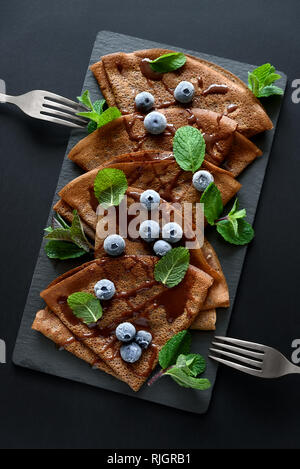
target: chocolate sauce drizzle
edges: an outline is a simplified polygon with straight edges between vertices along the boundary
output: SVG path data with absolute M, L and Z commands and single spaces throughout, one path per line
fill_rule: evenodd
M 141 73 L 145 76 L 147 80 L 157 81 L 162 80 L 163 74 L 161 73 L 159 73 L 153 70 L 150 65 L 150 59 L 148 58 L 143 58 L 140 63 L 140 67 Z
M 210 94 L 225 94 L 229 91 L 229 87 L 227 85 L 221 84 L 211 84 L 209 87 L 202 91 L 202 95 L 205 96 L 209 95 Z
M 153 88 L 153 81 L 160 81 L 164 87 L 167 92 L 174 98 L 173 93 L 174 95 L 174 88 L 170 88 L 163 78 L 163 74 L 157 72 L 153 70 L 152 69 L 150 65 L 150 59 L 148 58 L 144 58 L 140 63 L 140 68 L 141 72 L 145 77 L 147 80 L 149 86 Z M 173 100 L 162 102 L 164 103 L 159 103 L 156 107 L 157 109 L 161 109 L 166 108 L 172 105 L 176 104 L 176 99 L 171 99 Z
M 89 331 L 71 336 L 61 347 L 65 347 L 76 340 L 81 341 L 97 337 L 106 338 L 106 342 L 102 347 L 102 352 L 110 350 L 111 354 L 105 353 L 105 359 L 109 361 L 119 357 L 120 344 L 115 335 L 115 330 L 118 325 L 125 320 L 130 320 L 135 326 L 137 330 L 143 329 L 151 331 L 151 318 L 148 317 L 154 308 L 163 308 L 168 322 L 172 323 L 185 312 L 189 316 L 193 315 L 187 304 L 191 298 L 191 288 L 194 280 L 187 275 L 182 282 L 171 290 L 166 288 L 161 292 L 153 297 L 147 299 L 141 304 L 134 306 L 132 301 L 138 294 L 149 290 L 158 283 L 153 278 L 146 281 L 137 287 L 128 291 L 122 291 L 117 293 L 112 300 L 105 302 L 103 309 L 104 315 L 106 310 L 110 307 L 111 303 L 117 300 L 124 300 L 128 308 L 118 319 L 105 327 L 95 324 Z M 67 296 L 60 296 L 57 301 L 66 320 L 72 325 L 78 325 L 82 322 L 76 317 L 73 314 L 67 303 Z M 141 372 L 130 365 L 130 370 L 139 376 L 147 376 L 151 372 L 159 350 L 153 341 L 147 353 L 151 352 L 148 362 L 148 368 Z M 132 269 L 137 262 L 147 267 L 147 275 L 153 274 L 153 266 L 135 256 Z M 102 361 L 98 359 L 91 365 L 96 368 Z

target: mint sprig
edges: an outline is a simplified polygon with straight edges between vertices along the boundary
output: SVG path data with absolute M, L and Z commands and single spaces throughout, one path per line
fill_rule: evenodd
M 258 67 L 251 72 L 248 72 L 248 86 L 255 96 L 259 98 L 264 97 L 268 97 L 272 95 L 283 95 L 283 90 L 277 86 L 272 84 L 276 81 L 281 78 L 281 75 L 277 74 L 274 67 L 269 62 Z
M 215 226 L 219 234 L 229 243 L 237 245 L 244 245 L 249 243 L 254 237 L 254 231 L 251 225 L 245 220 L 246 214 L 246 210 L 244 209 L 239 210 L 239 206 L 238 199 L 236 199 L 231 210 L 226 216 L 219 218 L 223 210 L 223 205 L 220 192 L 215 184 L 211 183 L 204 191 L 201 197 L 200 202 L 204 204 L 204 214 L 209 224 Z
M 164 54 L 157 58 L 151 61 L 149 61 L 150 67 L 151 67 L 153 71 L 160 73 L 167 73 L 176 70 L 180 68 L 184 65 L 186 61 L 186 57 L 183 53 L 179 52 L 174 52 L 170 53 Z
M 104 168 L 98 172 L 94 182 L 94 190 L 95 196 L 100 204 L 105 208 L 112 206 L 118 206 L 123 198 L 128 186 L 127 180 L 125 175 L 123 171 L 118 169 L 112 168 Z
M 46 253 L 49 258 L 62 260 L 79 257 L 89 252 L 90 250 L 90 245 L 85 235 L 80 218 L 76 210 L 73 210 L 73 218 L 71 226 L 66 223 L 59 214 L 56 214 L 53 219 L 52 225 L 45 229 L 46 234 L 43 238 L 51 240 L 46 244 L 45 249 Z
M 73 314 L 80 319 L 86 324 L 96 323 L 100 319 L 102 315 L 102 308 L 99 300 L 93 295 L 89 293 L 83 292 L 76 292 L 68 296 L 67 302 L 69 306 L 72 310 Z
M 178 129 L 175 134 L 173 141 L 173 151 L 175 159 L 178 164 L 183 170 L 188 171 L 194 172 L 198 170 L 202 164 L 204 159 L 205 155 L 206 146 L 204 138 L 201 132 L 197 129 L 191 126 L 185 126 Z
M 170 288 L 174 287 L 182 281 L 186 273 L 189 266 L 190 255 L 189 250 L 183 247 L 176 247 L 171 250 L 159 260 L 155 266 L 154 273 L 155 280 L 162 283 Z
M 159 354 L 159 362 L 162 368 L 157 374 L 152 377 L 148 383 L 149 386 L 163 376 L 169 376 L 178 384 L 183 387 L 201 390 L 207 390 L 211 385 L 209 380 L 204 378 L 198 378 L 198 376 L 204 372 L 206 368 L 206 363 L 204 358 L 199 354 L 190 353 L 191 339 L 191 335 L 189 331 L 185 330 L 174 335 L 163 347 Z
M 78 101 L 85 105 L 89 110 L 84 112 L 78 112 L 77 115 L 89 118 L 90 121 L 87 127 L 89 134 L 98 128 L 103 126 L 109 122 L 121 116 L 121 113 L 117 107 L 109 107 L 108 109 L 104 110 L 106 103 L 105 99 L 95 101 L 93 104 L 91 100 L 89 90 L 86 90 L 82 95 L 77 97 Z

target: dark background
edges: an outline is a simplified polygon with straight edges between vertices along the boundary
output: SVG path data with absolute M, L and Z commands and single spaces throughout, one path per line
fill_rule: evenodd
M 256 237 L 249 247 L 228 335 L 260 342 L 277 347 L 290 358 L 292 339 L 300 338 L 299 287 L 299 199 L 300 139 L 299 126 L 300 106 L 291 102 L 291 82 L 300 76 L 300 42 L 299 33 L 300 3 L 295 0 L 242 0 L 150 0 L 71 0 L 26 0 L 1 1 L 0 30 L 0 77 L 6 81 L 8 94 L 19 94 L 34 89 L 46 89 L 73 99 L 80 91 L 96 33 L 105 29 L 256 64 L 269 61 L 288 75 L 289 81 L 255 222 Z M 1 251 L 1 292 L 0 337 L 7 343 L 7 365 L 0 365 L 0 447 L 5 448 L 280 448 L 300 448 L 299 376 L 294 375 L 276 380 L 260 380 L 224 367 L 220 368 L 211 405 L 206 415 L 198 416 L 16 367 L 11 362 L 12 352 L 49 210 L 69 135 L 69 129 L 32 120 L 10 105 L 0 105 Z

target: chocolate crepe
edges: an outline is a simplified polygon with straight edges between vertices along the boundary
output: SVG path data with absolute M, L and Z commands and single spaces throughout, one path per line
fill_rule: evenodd
M 116 373 L 90 349 L 87 347 L 80 341 L 73 336 L 71 332 L 51 310 L 47 306 L 45 309 L 38 311 L 32 325 L 32 329 L 42 333 L 45 336 L 54 342 L 60 349 L 64 349 L 93 366 L 114 376 L 117 377 Z
M 147 59 L 153 60 L 162 55 L 173 51 L 159 49 L 150 49 L 132 52 L 127 54 L 119 52 L 103 56 L 100 61 L 92 65 L 91 69 L 109 106 L 117 106 L 124 115 L 135 111 L 134 99 L 137 94 L 143 91 L 151 92 L 155 98 L 155 108 L 159 110 L 170 107 L 176 107 L 183 108 L 182 104 L 175 101 L 173 93 L 177 85 L 183 80 L 190 81 L 195 86 L 195 95 L 190 106 L 197 108 L 212 110 L 222 114 L 228 115 L 238 123 L 238 130 L 248 137 L 272 128 L 272 123 L 260 102 L 242 81 L 233 74 L 217 65 L 196 57 L 187 55 L 186 64 L 176 71 L 162 74 L 154 74 L 147 63 Z
M 206 141 L 206 152 L 205 159 L 218 166 L 222 165 L 226 168 L 235 176 L 239 174 L 258 156 L 262 154 L 258 147 L 238 132 L 236 122 L 229 118 L 215 112 L 196 108 L 190 109 L 169 108 L 160 110 L 166 116 L 168 123 L 166 131 L 159 135 L 152 135 L 145 130 L 143 122 L 144 116 L 136 113 L 123 116 L 110 122 L 92 133 L 77 143 L 67 156 L 86 171 L 91 170 L 102 165 L 106 162 L 119 155 L 142 150 L 172 151 L 173 145 L 173 137 L 176 130 L 182 126 L 191 125 L 200 129 Z
M 101 167 L 93 170 L 75 179 L 65 186 L 59 193 L 62 200 L 70 206 L 77 209 L 80 216 L 87 225 L 95 230 L 96 222 L 96 210 L 98 203 L 94 195 L 93 184 L 98 171 L 104 167 L 115 168 L 122 170 L 125 173 L 129 186 L 139 189 L 145 190 L 150 188 L 157 191 L 163 199 L 169 202 L 177 202 L 181 203 L 188 202 L 194 204 L 200 201 L 200 193 L 192 186 L 192 173 L 182 170 L 176 162 L 171 153 L 145 152 L 141 151 L 136 154 L 123 155 L 110 161 Z M 235 180 L 232 174 L 208 162 L 204 161 L 201 167 L 213 173 L 215 183 L 220 190 L 224 206 L 237 193 L 241 186 L 239 182 Z M 54 206 L 55 210 L 64 210 L 64 206 L 59 203 Z
M 210 289 L 205 303 L 203 309 L 210 309 L 218 307 L 227 307 L 229 304 L 229 296 L 227 283 L 217 256 L 214 250 L 207 240 L 204 240 L 203 247 L 199 245 L 190 251 L 190 263 L 195 266 L 203 270 L 214 278 L 214 282 Z M 72 206 L 69 206 L 63 199 L 56 204 L 54 208 L 61 215 L 65 217 L 68 221 L 72 222 L 72 211 L 75 207 L 84 221 L 89 219 L 88 215 L 92 218 L 91 213 L 93 210 L 93 216 L 98 222 L 98 229 L 104 219 L 103 232 L 106 226 L 107 214 L 105 217 L 96 214 L 97 201 L 92 205 L 88 206 L 89 198 L 87 198 L 87 203 L 86 207 L 77 205 L 76 200 L 72 200 L 72 195 L 68 200 L 72 202 Z M 126 240 L 125 254 L 144 255 L 153 255 L 153 251 L 152 244 L 147 243 L 140 238 L 133 239 L 128 236 Z M 161 226 L 168 221 L 175 221 L 177 215 L 179 216 L 176 209 L 165 201 L 161 200 L 161 206 L 163 205 L 163 212 L 159 210 L 159 216 L 157 217 L 160 221 Z M 106 256 L 103 246 L 104 238 L 99 237 L 99 228 L 94 236 L 95 238 L 95 257 L 100 258 Z M 142 190 L 129 187 L 126 193 L 127 199 L 127 208 L 133 203 L 139 201 Z M 185 219 L 184 223 L 185 235 L 183 241 L 183 245 L 187 238 L 194 239 L 194 234 Z M 80 202 L 84 201 L 84 193 L 91 193 L 86 191 L 86 187 L 78 185 L 76 193 Z M 211 318 L 210 324 L 214 327 L 215 323 L 215 313 Z M 119 233 L 119 226 L 117 222 L 116 229 L 116 233 Z M 96 229 L 94 222 L 92 230 Z M 128 217 L 128 224 L 132 220 Z
M 212 283 L 212 278 L 199 269 L 190 266 L 182 282 L 171 290 L 154 280 L 154 266 L 158 259 L 150 256 L 124 256 L 116 259 L 104 258 L 89 262 L 63 275 L 50 284 L 41 294 L 50 309 L 72 333 L 74 337 L 91 350 L 105 363 L 109 366 L 116 375 L 130 386 L 133 390 L 137 391 L 147 378 L 157 363 L 159 350 L 174 334 L 189 327 L 197 315 L 206 298 L 207 292 Z M 102 278 L 107 278 L 114 282 L 116 289 L 116 293 L 112 299 L 106 302 L 102 301 L 103 315 L 94 328 L 90 328 L 74 316 L 67 303 L 68 296 L 74 292 L 81 291 L 92 293 L 95 283 Z M 139 361 L 133 364 L 125 363 L 121 358 L 119 352 L 121 343 L 117 340 L 114 332 L 117 325 L 125 320 L 133 323 L 137 329 L 145 329 L 151 332 L 153 339 L 150 347 L 144 351 Z

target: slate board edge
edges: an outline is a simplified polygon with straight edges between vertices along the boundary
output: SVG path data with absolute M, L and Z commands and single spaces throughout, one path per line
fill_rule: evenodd
M 148 400 L 191 412 L 204 413 L 208 408 L 216 375 L 217 366 L 210 361 L 211 375 L 212 386 L 211 390 L 196 394 L 204 397 L 198 402 L 193 401 L 192 407 L 189 403 L 191 395 L 194 391 L 180 389 L 169 380 L 162 383 L 157 383 L 157 389 L 151 388 L 152 394 L 144 397 L 145 392 L 134 393 L 123 383 L 118 383 L 115 379 L 101 373 L 101 377 L 105 376 L 104 382 L 94 379 L 95 373 L 86 379 L 86 365 L 66 352 L 60 355 L 67 357 L 62 360 L 69 367 L 73 361 L 75 374 L 69 369 L 66 377 L 66 370 L 60 366 L 59 360 L 54 354 L 55 365 L 53 370 L 45 361 L 41 363 L 24 358 L 24 346 L 26 349 L 26 339 L 29 332 L 34 335 L 34 331 L 27 330 L 35 311 L 30 311 L 32 298 L 34 301 L 39 292 L 34 286 L 39 282 L 40 273 L 37 269 L 41 257 L 46 257 L 42 246 L 33 277 L 13 356 L 13 362 L 17 365 L 29 368 L 100 387 L 105 389 Z M 221 64 L 226 68 L 232 69 L 233 65 L 245 67 L 243 63 L 195 52 L 160 44 L 106 31 L 101 31 L 97 35 L 90 61 L 91 64 L 99 58 L 95 55 L 99 45 L 105 48 L 107 43 L 112 44 L 117 43 L 115 51 L 124 49 L 120 44 L 132 43 L 131 50 L 157 47 L 183 51 Z M 59 178 L 56 194 L 59 189 L 69 181 L 64 178 L 64 173 L 72 173 L 69 180 L 82 173 L 65 157 Z M 221 319 L 222 312 L 219 313 L 218 333 L 225 334 L 228 327 L 234 301 L 233 297 L 230 309 L 225 312 Z M 158 388 L 164 388 L 166 396 L 170 396 L 169 392 L 177 393 L 176 389 L 180 391 L 184 398 L 175 403 L 167 402 L 161 398 L 161 393 L 156 396 Z M 234 296 L 237 288 L 245 257 L 246 248 L 242 248 L 238 275 L 235 281 Z M 74 131 L 71 135 L 68 143 L 66 156 L 80 133 Z M 263 162 L 263 171 L 260 172 L 261 182 L 258 192 L 257 202 L 258 200 L 268 159 L 265 155 Z M 85 77 L 83 89 L 86 89 L 93 78 L 89 69 Z M 268 151 L 270 151 L 275 129 L 268 133 L 269 146 Z M 94 93 L 91 89 L 92 98 L 96 99 L 100 94 L 94 81 Z M 36 341 L 38 346 L 51 341 L 41 336 Z M 254 219 L 257 204 L 255 207 L 250 207 L 250 222 Z M 285 75 L 280 72 L 283 77 L 280 84 L 285 87 L 286 80 Z M 274 128 L 279 115 L 279 106 L 277 106 L 276 115 L 274 122 Z M 208 335 L 211 337 L 212 333 L 201 333 L 201 339 Z M 249 170 L 247 170 L 240 180 L 247 176 Z M 253 65 L 246 64 L 247 68 L 252 69 Z M 226 326 L 220 323 L 226 320 Z M 30 337 L 27 345 L 31 346 Z M 49 217 L 51 219 L 52 205 Z M 57 354 L 57 350 L 53 349 L 54 353 Z M 110 52 L 104 51 L 102 55 Z M 57 195 L 53 198 L 57 200 Z

